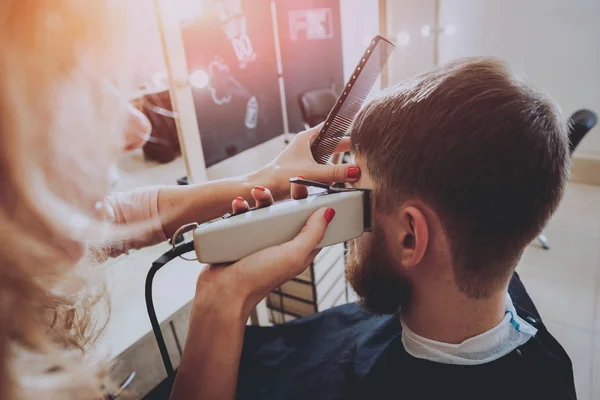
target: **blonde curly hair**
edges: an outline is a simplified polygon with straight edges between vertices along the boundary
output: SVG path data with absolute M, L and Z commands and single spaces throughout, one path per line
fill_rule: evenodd
M 3 0 L 0 5 L 0 175 L 0 398 L 5 399 L 96 399 L 105 395 L 107 386 L 103 379 L 103 361 L 89 359 L 82 350 L 93 340 L 106 321 L 98 316 L 108 313 L 91 313 L 92 307 L 105 302 L 103 282 L 93 264 L 86 261 L 87 247 L 101 244 L 111 232 L 98 215 L 96 205 L 109 192 L 110 180 L 108 171 L 115 162 L 122 145 L 122 133 L 127 111 L 122 100 L 129 89 L 135 53 L 132 42 L 134 2 L 119 0 Z

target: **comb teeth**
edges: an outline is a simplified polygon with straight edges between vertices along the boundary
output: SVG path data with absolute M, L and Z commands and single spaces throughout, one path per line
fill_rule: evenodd
M 313 143 L 311 148 L 314 159 L 321 164 L 326 164 L 342 138 L 348 130 L 386 64 L 395 47 L 392 43 L 380 36 L 376 36 L 366 50 L 345 86 L 334 107 L 331 111 L 322 129 Z

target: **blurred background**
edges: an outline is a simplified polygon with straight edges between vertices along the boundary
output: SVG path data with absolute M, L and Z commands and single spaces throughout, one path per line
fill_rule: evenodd
M 572 142 L 573 175 L 563 202 L 541 237 L 530 245 L 517 269 L 551 333 L 561 342 L 573 360 L 578 397 L 582 399 L 600 399 L 600 129 L 596 123 L 600 100 L 600 0 L 157 0 L 145 2 L 138 15 L 139 55 L 132 103 L 149 118 L 153 126 L 152 134 L 124 156 L 118 168 L 119 190 L 154 184 L 181 184 L 244 174 L 260 168 L 282 150 L 292 135 L 325 119 L 336 98 L 373 36 L 380 34 L 397 44 L 396 50 L 370 95 L 434 66 L 465 56 L 491 55 L 503 58 L 556 100 L 573 121 Z M 113 354 L 139 373 L 132 384 L 140 394 L 148 393 L 162 378 L 159 357 L 153 370 L 143 372 L 152 357 L 157 357 L 144 309 L 141 282 L 151 262 L 169 246 L 165 244 L 116 259 L 109 264 L 113 302 L 113 317 L 102 339 Z M 341 245 L 325 252 L 304 274 L 268 297 L 254 324 L 276 324 L 355 299 L 343 280 L 343 249 Z M 155 285 L 158 315 L 171 332 L 175 365 L 185 336 L 197 266 L 185 262 L 177 272 L 164 271 Z M 136 329 L 123 333 L 119 328 L 124 320 L 141 319 Z M 136 270 L 115 267 L 120 263 L 137 264 Z M 138 357 L 140 347 L 147 348 L 145 360 Z

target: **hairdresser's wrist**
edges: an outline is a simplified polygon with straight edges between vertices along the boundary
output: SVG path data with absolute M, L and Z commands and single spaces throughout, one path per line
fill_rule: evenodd
M 187 338 L 172 393 L 170 399 L 231 399 L 235 397 L 236 385 L 245 329 L 247 318 L 243 317 L 238 303 L 233 302 L 226 298 L 221 298 L 215 301 L 204 296 L 199 292 L 194 300 L 190 320 Z
M 217 320 L 231 322 L 239 321 L 245 324 L 250 316 L 252 309 L 248 312 L 244 299 L 237 296 L 229 296 L 222 292 L 219 293 L 215 292 L 210 295 L 207 291 L 202 292 L 197 292 L 193 302 L 192 313 L 192 320 L 205 321 L 207 317 L 213 320 Z
M 196 292 L 193 304 L 193 309 L 203 314 L 211 314 L 216 312 L 229 320 L 239 319 L 245 322 L 250 316 L 253 309 L 260 300 L 256 301 L 249 288 L 241 287 L 231 280 L 222 283 L 217 279 L 210 277 L 204 280 L 201 274 L 196 285 Z M 213 268 L 228 268 L 226 267 L 210 267 Z M 212 271 L 202 271 L 210 273 Z

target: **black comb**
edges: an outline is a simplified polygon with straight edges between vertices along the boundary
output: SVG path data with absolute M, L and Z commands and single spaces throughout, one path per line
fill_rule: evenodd
M 350 78 L 329 114 L 323 127 L 311 146 L 312 155 L 319 164 L 326 164 L 343 136 L 345 135 L 354 119 L 384 68 L 395 47 L 393 43 L 377 34 L 373 39 L 361 58 Z

